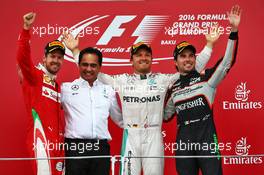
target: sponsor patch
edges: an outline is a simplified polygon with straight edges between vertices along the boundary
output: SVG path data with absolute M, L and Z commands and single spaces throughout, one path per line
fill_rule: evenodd
M 57 92 L 47 87 L 44 87 L 43 85 L 42 90 L 42 96 L 44 96 L 56 102 L 59 102 L 60 104 L 60 93 Z
M 49 76 L 44 74 L 43 77 L 43 83 L 44 83 L 53 87 L 55 87 L 56 84 L 55 83 Z

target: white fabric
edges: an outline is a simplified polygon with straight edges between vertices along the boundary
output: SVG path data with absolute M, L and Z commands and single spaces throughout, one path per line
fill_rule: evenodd
M 119 107 L 117 103 L 116 96 L 115 92 L 111 86 L 104 84 L 97 80 L 94 82 L 92 88 L 88 82 L 81 78 L 69 83 L 63 83 L 61 90 L 61 101 L 65 114 L 66 127 L 65 128 L 65 137 L 68 138 L 93 139 L 106 139 L 111 140 L 110 134 L 108 130 L 108 117 L 110 113 L 112 119 L 118 126 L 123 127 L 123 122 L 121 112 Z
M 163 145 L 163 140 L 161 131 L 161 127 L 163 119 L 164 100 L 169 84 L 175 81 L 179 78 L 179 73 L 173 74 L 149 73 L 146 75 L 146 79 L 142 79 L 139 74 L 125 74 L 109 76 L 109 75 L 100 73 L 97 78 L 104 83 L 108 84 L 115 88 L 119 95 L 121 100 L 125 131 L 128 135 L 123 138 L 122 156 L 126 156 L 130 151 L 133 156 L 164 156 Z M 143 166 L 144 175 L 162 175 L 164 167 L 163 164 L 164 159 L 150 158 L 138 158 L 136 161 L 131 159 L 131 175 L 139 175 Z M 212 49 L 205 47 L 201 53 L 197 57 L 197 71 L 200 72 L 205 66 L 211 55 Z M 127 161 L 124 166 L 121 174 L 124 175 L 129 172 L 128 163 Z M 75 55 L 76 62 L 78 59 Z
M 130 151 L 132 156 L 164 156 L 163 140 L 161 130 L 162 123 L 165 97 L 169 84 L 175 81 L 179 78 L 179 73 L 172 74 L 148 73 L 145 78 L 141 78 L 139 74 L 123 74 L 110 76 L 106 74 L 100 73 L 97 78 L 104 83 L 108 84 L 115 88 L 119 95 L 121 100 L 125 131 L 127 134 L 123 139 L 122 151 L 121 152 L 122 156 L 127 156 Z M 131 161 L 131 167 L 129 167 L 127 160 L 121 168 L 121 175 L 127 175 L 129 172 L 133 175 L 140 175 L 142 167 L 143 169 L 144 175 L 163 175 L 164 163 L 163 157 L 162 159 L 154 158 L 138 158 Z M 205 66 L 211 55 L 212 49 L 205 47 L 201 53 L 197 57 L 197 71 L 200 72 Z

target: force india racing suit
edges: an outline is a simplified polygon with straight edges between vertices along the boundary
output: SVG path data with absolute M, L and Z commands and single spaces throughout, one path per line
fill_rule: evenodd
M 30 35 L 29 30 L 23 30 L 19 36 L 17 57 L 18 65 L 22 72 L 22 88 L 28 117 L 27 140 L 27 146 L 30 157 L 39 158 L 59 157 L 64 155 L 57 146 L 63 141 L 63 136 L 62 131 L 63 127 L 61 124 L 62 120 L 61 115 L 59 98 L 60 94 L 58 83 L 53 79 L 55 79 L 40 63 L 38 67 L 34 67 L 30 54 Z M 32 161 L 32 170 L 34 175 L 58 175 L 62 174 L 63 166 L 63 160 L 46 160 L 40 160 Z
M 215 126 L 213 120 L 213 104 L 217 85 L 221 82 L 233 64 L 236 57 L 238 36 L 237 32 L 232 32 L 229 38 L 224 58 L 219 61 L 212 69 L 206 69 L 203 75 L 195 71 L 191 72 L 185 76 L 181 75 L 179 79 L 175 81 L 168 91 L 169 95 L 169 99 L 165 107 L 164 119 L 169 121 L 172 117 L 175 112 L 177 115 L 178 130 L 176 142 L 178 146 L 176 150 L 176 155 L 181 156 L 202 155 L 200 156 L 216 155 L 214 156 L 220 155 L 218 146 Z M 199 171 L 199 168 L 201 168 L 203 175 L 221 175 L 222 173 L 221 161 L 220 156 L 216 158 L 197 158 L 176 159 L 176 167 L 179 175 L 197 175 Z M 214 150 L 203 149 L 205 144 L 208 146 L 214 144 Z M 184 150 L 179 147 L 185 143 L 185 149 Z
M 112 85 L 117 91 L 121 101 L 122 111 L 124 123 L 124 129 L 122 146 L 121 155 L 127 157 L 157 157 L 164 156 L 163 140 L 161 130 L 163 118 L 164 102 L 165 97 L 168 86 L 171 82 L 179 77 L 179 73 L 173 74 L 150 73 L 144 76 L 141 76 L 137 74 L 124 74 L 111 76 L 104 74 L 99 74 L 98 78 L 104 83 Z M 134 175 L 140 175 L 142 165 L 143 167 L 143 171 L 145 175 L 162 175 L 163 173 L 164 162 L 163 158 L 130 158 L 125 160 L 125 164 L 121 163 L 120 174 L 125 175 L 129 174 Z M 202 70 L 209 59 L 211 55 L 211 48 L 205 47 L 201 53 L 197 57 L 197 67 L 198 71 Z

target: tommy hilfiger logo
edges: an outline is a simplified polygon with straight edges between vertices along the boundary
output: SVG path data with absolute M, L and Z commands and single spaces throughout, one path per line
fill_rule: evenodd
M 196 83 L 196 82 L 200 82 L 201 80 L 201 78 L 199 77 L 195 78 L 191 78 L 189 86 L 190 85 L 192 85 Z

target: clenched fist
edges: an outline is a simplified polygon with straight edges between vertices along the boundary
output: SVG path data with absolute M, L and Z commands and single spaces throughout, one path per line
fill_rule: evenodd
M 29 30 L 31 26 L 35 19 L 36 15 L 36 13 L 31 12 L 29 13 L 28 13 L 23 16 L 24 24 L 24 29 Z

